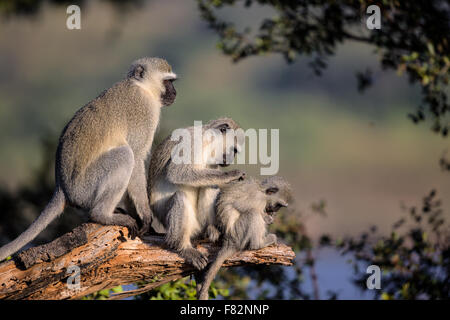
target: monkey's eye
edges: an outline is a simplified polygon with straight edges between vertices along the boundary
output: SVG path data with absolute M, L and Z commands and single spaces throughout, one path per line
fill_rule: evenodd
M 279 189 L 276 187 L 271 187 L 267 189 L 266 190 L 266 194 L 269 195 L 273 194 L 278 192 Z
M 219 129 L 221 132 L 222 133 L 226 133 L 227 129 L 229 129 L 229 128 L 228 124 L 225 124 L 221 126 L 220 125 Z

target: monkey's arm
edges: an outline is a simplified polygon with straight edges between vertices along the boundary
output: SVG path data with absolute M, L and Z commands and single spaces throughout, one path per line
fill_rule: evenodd
M 199 169 L 195 168 L 191 165 L 179 164 L 175 164 L 171 162 L 167 168 L 167 177 L 168 181 L 174 184 L 187 185 L 194 187 L 206 187 L 219 186 L 238 179 L 245 175 L 241 170 L 232 170 L 227 172 L 223 172 L 218 169 L 208 169 L 210 168 Z

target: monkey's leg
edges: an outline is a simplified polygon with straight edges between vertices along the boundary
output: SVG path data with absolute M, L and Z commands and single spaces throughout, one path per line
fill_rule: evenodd
M 150 230 L 149 229 L 152 221 L 152 215 L 148 199 L 147 188 L 147 182 L 145 166 L 144 161 L 140 159 L 137 159 L 134 166 L 127 190 L 129 196 L 135 206 L 136 212 L 141 220 L 142 226 L 139 233 L 143 234 Z
M 98 223 L 106 225 L 118 225 L 127 227 L 133 239 L 136 235 L 138 230 L 136 221 L 129 215 L 118 213 L 114 213 L 116 207 L 119 203 L 127 188 L 132 172 L 134 164 L 134 159 L 132 151 L 127 145 L 110 150 L 104 154 L 92 164 L 88 168 L 85 176 L 90 178 L 85 180 L 83 185 L 91 187 L 93 197 L 90 210 L 91 214 L 91 220 Z
M 192 234 L 194 231 L 196 221 L 194 221 L 195 217 L 195 212 L 185 204 L 188 203 L 185 193 L 181 191 L 177 191 L 168 202 L 168 211 L 166 217 L 166 221 L 167 231 L 165 239 L 167 244 L 172 248 L 177 250 L 184 259 L 195 267 L 200 270 L 206 267 L 208 260 L 206 256 L 192 246 L 191 241 Z

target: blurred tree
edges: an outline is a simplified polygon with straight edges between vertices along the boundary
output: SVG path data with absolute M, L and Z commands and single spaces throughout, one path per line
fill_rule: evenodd
M 335 53 L 337 45 L 347 40 L 355 41 L 372 45 L 380 56 L 382 69 L 395 69 L 399 74 L 406 73 L 411 84 L 420 84 L 422 92 L 422 101 L 417 110 L 407 115 L 415 123 L 424 121 L 427 117 L 431 117 L 433 130 L 447 137 L 450 126 L 449 114 L 450 108 L 447 97 L 450 68 L 450 45 L 448 37 L 450 33 L 450 4 L 448 0 L 428 0 L 408 1 L 386 0 L 316 0 L 312 1 L 298 0 L 197 0 L 201 16 L 220 37 L 218 47 L 235 62 L 251 56 L 273 53 L 282 54 L 288 62 L 293 62 L 299 54 L 311 57 L 310 65 L 316 74 L 320 75 L 327 65 L 327 57 Z M 255 4 L 272 8 L 277 14 L 273 17 L 264 18 L 255 34 L 248 26 L 242 31 L 236 30 L 233 23 L 219 19 L 216 10 L 228 7 L 233 7 L 239 3 L 248 8 Z M 84 4 L 83 0 L 74 1 L 66 0 L 0 0 L 0 14 L 4 16 L 36 14 L 45 2 L 55 5 Z M 378 5 L 381 10 L 381 29 L 370 30 L 365 27 L 368 16 L 366 12 L 368 5 Z M 142 6 L 146 0 L 101 0 L 109 2 L 120 12 L 125 12 L 130 8 Z M 357 74 L 358 88 L 361 92 L 372 84 L 372 72 L 368 69 Z
M 0 185 L 0 218 L 0 246 L 12 240 L 28 228 L 35 219 L 36 219 L 51 197 L 54 189 L 54 161 L 56 149 L 56 144 L 58 140 L 55 135 L 47 133 L 42 139 L 42 148 L 43 160 L 38 168 L 31 177 L 29 184 L 20 186 L 15 190 L 11 190 Z M 35 244 L 45 243 L 69 231 L 86 220 L 86 215 L 83 215 L 79 210 L 69 207 L 64 211 L 69 214 L 64 214 L 50 224 L 33 242 Z
M 26 15 L 30 16 L 38 13 L 44 4 L 59 5 L 69 6 L 70 5 L 81 5 L 88 2 L 84 0 L 0 0 L 0 14 L 6 17 L 10 17 L 16 15 Z M 137 7 L 143 4 L 146 0 L 101 0 L 110 3 L 120 12 L 124 12 L 123 11 L 133 7 Z
M 335 53 L 337 45 L 347 40 L 351 40 L 372 45 L 381 58 L 382 69 L 395 69 L 399 74 L 406 73 L 411 83 L 420 85 L 423 95 L 423 100 L 417 111 L 408 115 L 415 123 L 425 120 L 428 115 L 433 121 L 432 129 L 444 136 L 448 135 L 450 124 L 448 117 L 450 110 L 447 95 L 450 70 L 450 45 L 448 36 L 450 32 L 450 1 L 440 0 L 400 1 L 394 0 L 373 1 L 365 0 L 318 0 L 312 1 L 294 0 L 197 0 L 202 17 L 220 37 L 218 47 L 235 62 L 251 56 L 273 53 L 282 54 L 288 62 L 293 62 L 300 54 L 311 57 L 310 65 L 316 74 L 320 75 L 327 65 L 326 58 Z M 234 6 L 239 3 L 248 8 L 255 4 L 272 8 L 276 13 L 275 17 L 264 18 L 256 33 L 248 27 L 241 31 L 237 30 L 233 23 L 219 19 L 216 10 Z M 369 16 L 366 12 L 367 6 L 377 4 L 381 10 L 381 29 L 371 30 L 366 28 L 366 20 Z M 357 74 L 359 88 L 361 92 L 372 83 L 371 70 Z
M 436 193 L 433 189 L 423 200 L 421 208 L 414 207 L 404 208 L 408 213 L 407 219 L 403 218 L 394 224 L 390 236 L 383 236 L 377 235 L 377 229 L 373 226 L 368 232 L 364 232 L 358 237 L 348 237 L 342 240 L 338 240 L 334 245 L 341 250 L 342 254 L 352 254 L 355 277 L 354 283 L 363 290 L 367 290 L 366 281 L 368 277 L 366 267 L 370 265 L 378 265 L 382 271 L 381 284 L 381 290 L 373 290 L 376 297 L 383 299 L 450 299 L 450 225 L 444 219 L 440 200 L 436 199 Z

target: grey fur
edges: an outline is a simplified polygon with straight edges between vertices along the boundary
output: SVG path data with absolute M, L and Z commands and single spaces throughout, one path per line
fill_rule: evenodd
M 222 246 L 216 258 L 209 267 L 197 275 L 197 292 L 199 300 L 207 300 L 209 286 L 225 260 L 237 252 L 245 250 L 253 250 L 262 248 L 276 243 L 277 239 L 275 234 L 267 233 L 267 224 L 272 222 L 272 215 L 282 207 L 286 207 L 291 199 L 291 189 L 288 183 L 282 177 L 270 177 L 261 182 L 253 178 L 247 178 L 242 181 L 236 181 L 228 184 L 222 187 L 216 201 L 216 215 L 215 220 L 216 226 L 221 233 L 222 239 Z
M 143 58 L 133 62 L 125 79 L 115 84 L 79 110 L 65 127 L 60 137 L 56 155 L 55 171 L 56 185 L 54 195 L 45 209 L 30 227 L 16 239 L 0 249 L 0 261 L 17 251 L 33 239 L 53 220 L 62 212 L 66 204 L 80 208 L 90 213 L 91 220 L 102 224 L 113 225 L 120 225 L 128 227 L 133 238 L 138 232 L 137 222 L 130 215 L 113 212 L 121 199 L 126 195 L 132 203 L 142 223 L 142 232 L 147 230 L 152 218 L 147 193 L 147 168 L 145 161 L 149 155 L 154 135 L 159 123 L 160 108 L 174 101 L 175 92 L 172 82 L 175 77 L 170 66 L 165 60 L 157 58 Z
M 238 170 L 222 172 L 217 164 L 176 164 L 171 157 L 172 151 L 180 141 L 171 141 L 170 135 L 154 150 L 150 165 L 149 192 L 151 208 L 155 215 L 157 222 L 162 225 L 166 232 L 166 244 L 173 249 L 177 250 L 184 259 L 198 269 L 204 268 L 207 263 L 207 257 L 192 246 L 191 240 L 196 237 L 207 232 L 214 238 L 214 230 L 210 228 L 206 231 L 207 226 L 212 224 L 212 219 L 214 214 L 213 205 L 218 191 L 218 187 L 229 182 L 243 177 L 244 173 Z M 232 119 L 226 118 L 213 120 L 202 126 L 202 131 L 227 125 L 230 130 L 240 128 Z M 223 154 L 228 160 L 230 151 L 223 144 Z M 194 127 L 188 127 L 187 129 L 193 138 Z M 194 159 L 194 147 L 192 147 L 192 159 Z M 234 158 L 235 153 L 234 148 L 231 153 Z

